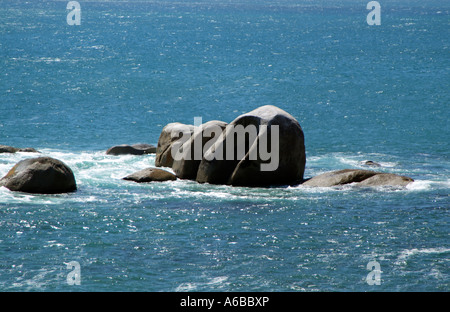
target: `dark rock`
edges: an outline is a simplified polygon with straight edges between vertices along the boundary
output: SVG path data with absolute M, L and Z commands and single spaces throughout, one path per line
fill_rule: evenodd
M 366 161 L 363 164 L 363 165 L 368 166 L 377 167 L 381 167 L 381 165 L 380 164 L 370 160 Z
M 154 182 L 172 181 L 177 179 L 177 177 L 173 174 L 167 171 L 161 169 L 155 168 L 148 168 L 141 170 L 125 177 L 122 179 L 140 183 L 147 182 Z
M 1 145 L 0 146 L 0 153 L 9 153 L 24 152 L 39 153 L 38 151 L 33 148 L 18 148 L 9 146 Z
M 183 144 L 180 150 L 179 159 L 175 159 L 173 162 L 172 168 L 178 177 L 184 179 L 190 179 L 195 180 L 199 166 L 203 157 L 203 151 L 216 142 L 227 125 L 226 122 L 214 120 L 203 124 L 199 127 L 195 127 L 194 132 L 190 139 Z
M 167 125 L 163 128 L 159 138 L 156 151 L 155 166 L 158 167 L 172 167 L 173 163 L 172 150 L 172 145 L 174 144 L 184 136 L 191 136 L 194 131 L 195 127 L 193 125 L 189 125 L 183 124 L 177 122 L 175 123 L 171 123 Z
M 40 153 L 40 152 L 33 148 L 21 148 L 17 151 L 19 152 L 23 152 L 36 153 Z
M 71 192 L 77 190 L 75 178 L 71 169 L 65 164 L 59 160 L 48 157 L 39 157 L 37 158 L 25 159 L 16 164 L 0 181 L 0 186 L 4 186 L 12 191 L 17 191 L 31 193 L 51 194 Z
M 2 145 L 0 145 L 0 153 L 16 153 L 19 149 L 14 147 Z
M 322 174 L 305 181 L 302 185 L 316 187 L 328 187 L 353 183 L 357 183 L 362 186 L 391 185 L 396 186 L 403 186 L 413 181 L 413 179 L 406 177 L 393 174 L 373 171 L 369 170 L 351 169 L 345 169 L 343 170 L 333 171 Z
M 146 144 L 136 144 L 132 145 L 122 145 L 114 146 L 108 149 L 106 153 L 106 154 L 111 155 L 139 155 L 156 153 L 156 148 L 154 145 Z
M 263 186 L 296 184 L 303 180 L 306 158 L 305 153 L 304 136 L 301 126 L 295 118 L 280 108 L 270 105 L 266 105 L 238 117 L 226 127 L 224 133 L 204 155 L 197 173 L 196 181 L 217 184 L 228 184 L 236 186 Z M 234 137 L 238 126 L 245 128 L 251 126 L 257 129 L 256 138 L 252 135 L 246 135 L 243 139 L 244 145 L 238 143 L 238 139 L 233 139 L 232 151 L 227 151 L 227 141 Z M 260 151 L 263 141 L 274 150 L 278 142 L 278 151 L 272 156 L 276 156 L 276 163 L 272 163 L 275 159 L 262 159 Z M 217 153 L 225 155 L 229 153 L 234 154 L 234 160 L 224 156 L 222 160 L 211 156 Z M 242 158 L 236 154 L 245 144 L 245 152 Z M 278 136 L 276 132 L 274 126 L 278 126 Z M 275 134 L 273 140 L 271 134 Z

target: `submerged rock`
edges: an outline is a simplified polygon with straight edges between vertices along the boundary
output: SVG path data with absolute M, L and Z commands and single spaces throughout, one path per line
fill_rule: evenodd
M 51 194 L 72 192 L 77 189 L 75 178 L 71 169 L 61 161 L 50 157 L 39 157 L 37 158 L 25 159 L 16 164 L 0 181 L 0 186 L 4 186 L 12 191 L 17 191 L 31 193 Z
M 411 182 L 415 181 L 408 177 L 400 176 L 395 174 L 379 172 L 369 170 L 353 169 L 345 169 L 341 170 L 328 172 L 314 177 L 302 183 L 302 185 L 314 187 L 328 187 L 353 183 L 358 183 L 358 185 L 367 186 L 379 186 L 383 185 L 400 186 L 404 186 Z
M 106 151 L 106 154 L 111 155 L 139 155 L 156 153 L 156 148 L 154 145 L 146 144 L 136 144 L 132 145 L 122 145 L 114 146 L 110 148 Z
M 380 164 L 370 160 L 363 162 L 363 165 L 367 166 L 376 167 L 381 167 L 381 165 Z
M 125 177 L 122 179 L 140 183 L 149 182 L 154 182 L 172 181 L 177 179 L 177 177 L 173 174 L 165 170 L 160 169 L 156 168 L 148 168 L 141 170 Z
M 38 151 L 33 148 L 18 148 L 4 145 L 0 145 L 0 153 L 11 153 L 22 152 L 39 153 Z

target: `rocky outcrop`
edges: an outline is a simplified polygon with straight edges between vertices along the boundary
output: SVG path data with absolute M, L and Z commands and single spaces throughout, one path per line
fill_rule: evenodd
M 184 179 L 189 179 L 196 180 L 197 172 L 203 157 L 203 151 L 206 150 L 216 142 L 219 139 L 227 125 L 228 124 L 222 121 L 212 120 L 198 127 L 195 127 L 192 135 L 189 140 L 184 143 L 180 148 L 178 157 L 173 162 L 172 168 L 178 177 Z
M 305 153 L 304 136 L 301 126 L 295 118 L 278 107 L 267 105 L 258 108 L 237 118 L 227 126 L 223 134 L 210 149 L 205 152 L 197 173 L 196 181 L 201 183 L 226 184 L 237 186 L 263 186 L 296 184 L 302 181 L 306 160 Z
M 163 128 L 158 141 L 155 164 L 158 167 L 171 167 L 178 178 L 195 180 L 200 183 L 221 184 L 236 186 L 259 186 L 296 185 L 301 184 L 312 187 L 327 187 L 354 183 L 363 186 L 376 186 L 380 185 L 403 186 L 415 181 L 408 177 L 369 170 L 355 169 L 347 169 L 328 172 L 307 180 L 303 178 L 306 162 L 304 136 L 303 130 L 298 122 L 292 115 L 277 107 L 270 105 L 266 105 L 238 117 L 229 124 L 221 121 L 212 121 L 197 127 L 179 123 L 170 123 Z M 359 164 L 370 167 L 381 167 L 379 163 L 368 160 Z
M 137 155 L 152 154 L 156 153 L 156 148 L 154 145 L 146 144 L 136 144 L 132 145 L 122 145 L 114 146 L 108 149 L 106 152 L 107 155 Z
M 141 170 L 125 177 L 122 179 L 125 180 L 132 181 L 140 183 L 149 182 L 155 182 L 172 181 L 177 179 L 177 177 L 173 174 L 165 170 L 160 169 L 156 168 L 148 168 Z
M 158 167 L 172 167 L 173 163 L 172 150 L 172 145 L 182 138 L 184 136 L 190 136 L 193 134 L 195 127 L 192 125 L 188 125 L 176 122 L 177 123 L 171 123 L 167 125 L 163 128 L 159 138 L 156 151 L 155 166 Z
M 329 187 L 353 183 L 357 183 L 362 186 L 379 186 L 383 185 L 400 186 L 404 186 L 411 182 L 415 181 L 410 178 L 389 173 L 377 172 L 369 170 L 351 169 L 342 170 L 327 172 L 314 177 L 304 182 L 302 185 L 314 187 Z
M 38 151 L 33 148 L 18 148 L 10 146 L 2 145 L 0 145 L 0 154 L 3 153 L 11 153 L 22 152 L 39 153 Z
M 39 157 L 37 158 L 26 159 L 17 163 L 0 181 L 0 186 L 3 186 L 13 191 L 32 193 L 51 194 L 72 192 L 77 189 L 75 178 L 71 169 L 61 161 L 50 157 Z

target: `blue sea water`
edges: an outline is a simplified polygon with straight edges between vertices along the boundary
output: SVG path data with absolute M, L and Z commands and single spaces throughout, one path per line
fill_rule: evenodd
M 81 1 L 81 26 L 67 25 L 67 1 L 0 1 L 0 144 L 37 149 L 68 164 L 75 173 L 79 190 L 74 194 L 42 195 L 15 193 L 0 187 L 0 291 L 429 291 L 449 291 L 450 276 L 449 211 L 450 172 L 448 123 L 450 96 L 449 4 L 444 1 L 381 1 L 381 26 L 368 26 L 366 1 Z M 359 188 L 351 185 L 329 188 L 284 187 L 276 188 L 251 188 L 210 185 L 181 180 L 149 184 L 137 184 L 121 180 L 125 175 L 154 165 L 155 156 L 107 156 L 106 149 L 116 144 L 156 143 L 162 128 L 169 122 L 193 123 L 196 116 L 206 121 L 216 119 L 229 122 L 239 115 L 266 104 L 276 105 L 295 116 L 304 130 L 307 159 L 305 177 L 343 168 L 363 168 L 362 161 L 371 160 L 381 163 L 379 170 L 410 176 L 416 181 L 405 188 Z M 16 162 L 39 154 L 0 154 L 0 176 L 4 176 Z M 381 271 L 380 285 L 369 285 L 366 280 L 370 261 L 378 261 Z M 80 263 L 81 285 L 69 285 L 67 278 L 71 260 Z

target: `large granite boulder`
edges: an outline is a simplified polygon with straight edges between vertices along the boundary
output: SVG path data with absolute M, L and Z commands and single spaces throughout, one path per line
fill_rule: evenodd
M 188 125 L 176 122 L 174 123 L 169 123 L 163 128 L 159 138 L 156 151 L 155 166 L 158 167 L 172 167 L 173 163 L 172 149 L 172 145 L 183 137 L 191 136 L 193 134 L 195 127 L 192 125 Z
M 177 179 L 177 177 L 173 174 L 165 170 L 160 169 L 156 168 L 148 168 L 144 169 L 129 175 L 123 178 L 123 180 L 133 181 L 138 183 L 151 182 L 155 182 L 172 181 Z
M 38 151 L 33 148 L 20 148 L 9 146 L 4 145 L 0 145 L 0 153 L 11 153 L 22 152 L 39 153 Z
M 154 145 L 146 144 L 136 144 L 132 145 L 122 145 L 114 146 L 108 149 L 106 152 L 107 155 L 135 155 L 152 154 L 156 153 L 156 148 Z
M 219 139 L 227 125 L 227 123 L 222 121 L 214 120 L 205 123 L 200 126 L 194 128 L 194 132 L 188 141 L 184 142 L 179 150 L 178 154 L 175 158 L 173 162 L 172 168 L 178 177 L 184 179 L 190 179 L 195 180 L 199 166 L 203 158 L 203 152 L 208 149 Z
M 0 186 L 4 186 L 12 191 L 17 191 L 31 193 L 51 194 L 72 192 L 77 189 L 75 178 L 71 169 L 61 161 L 50 157 L 40 157 L 36 158 L 26 159 L 17 163 L 0 181 Z
M 357 183 L 362 186 L 379 186 L 383 185 L 400 186 L 404 186 L 413 181 L 411 178 L 388 173 L 378 172 L 369 170 L 353 169 L 344 169 L 342 170 L 327 172 L 314 177 L 301 184 L 305 186 L 318 187 L 329 187 L 353 183 Z
M 280 108 L 270 105 L 266 105 L 238 117 L 226 127 L 222 136 L 205 152 L 197 173 L 196 181 L 201 183 L 226 184 L 237 186 L 264 186 L 297 184 L 303 180 L 306 158 L 305 153 L 304 136 L 301 126 L 295 118 Z

